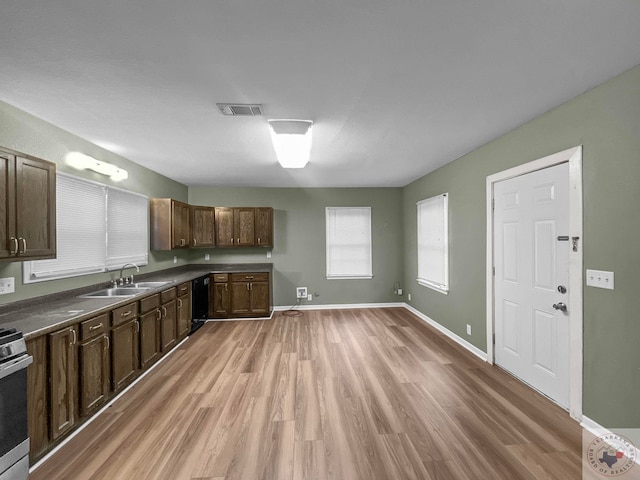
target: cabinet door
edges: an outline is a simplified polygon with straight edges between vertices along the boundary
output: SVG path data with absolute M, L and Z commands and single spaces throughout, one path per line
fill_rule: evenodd
M 114 391 L 120 390 L 128 384 L 135 376 L 138 369 L 138 342 L 139 324 L 137 320 L 133 320 L 112 329 L 112 383 Z
M 234 208 L 233 216 L 234 220 L 234 232 L 236 240 L 235 245 L 238 246 L 253 246 L 255 243 L 255 208 Z
M 48 408 L 47 388 L 48 384 L 47 373 L 47 336 L 45 335 L 26 340 L 27 353 L 32 356 L 33 362 L 27 367 L 27 407 L 28 429 L 30 441 L 30 455 L 31 465 L 46 449 L 49 442 Z
M 181 296 L 177 300 L 177 337 L 181 339 L 188 335 L 191 328 L 191 294 L 186 294 Z
M 212 292 L 210 296 L 212 300 L 210 306 L 210 315 L 214 318 L 227 318 L 230 314 L 230 296 L 229 285 L 228 281 L 223 283 L 211 283 L 211 290 Z
M 255 208 L 255 245 L 265 247 L 273 247 L 273 209 L 268 207 Z
M 269 291 L 269 282 L 252 282 L 250 287 L 251 299 L 251 313 L 258 315 L 268 314 L 270 310 Z
M 0 151 L 0 259 L 14 256 L 18 249 L 17 240 L 15 229 L 15 163 L 13 155 Z
M 140 352 L 141 368 L 146 369 L 161 357 L 160 338 L 160 331 L 161 311 L 159 307 L 140 316 Z
M 215 245 L 214 230 L 215 230 L 214 209 L 213 207 L 191 206 L 191 226 L 192 230 L 191 247 L 211 247 Z
M 234 224 L 233 209 L 224 207 L 215 207 L 215 242 L 216 246 L 234 246 L 235 242 L 234 237 Z
M 173 248 L 184 248 L 189 246 L 191 234 L 190 229 L 190 212 L 189 205 L 178 201 L 172 200 L 172 219 L 173 223 L 172 238 L 172 244 Z
M 42 160 L 30 158 L 24 158 L 17 156 L 16 161 L 16 232 L 19 243 L 18 255 L 23 258 L 55 258 L 56 252 L 55 177 L 55 164 Z
M 250 282 L 234 282 L 230 284 L 231 286 L 231 311 L 232 315 L 241 315 L 239 316 L 250 314 L 251 310 L 250 287 Z
M 109 395 L 109 337 L 104 334 L 85 342 L 81 343 L 79 347 L 80 375 L 80 410 L 81 416 L 85 416 L 102 404 Z
M 51 439 L 55 440 L 72 428 L 75 422 L 76 389 L 77 378 L 76 367 L 76 347 L 77 333 L 74 326 L 48 335 L 49 344 L 50 392 L 50 427 Z
M 161 349 L 163 353 L 168 351 L 175 346 L 177 337 L 176 326 L 176 300 L 174 299 L 161 306 L 162 313 L 161 326 Z

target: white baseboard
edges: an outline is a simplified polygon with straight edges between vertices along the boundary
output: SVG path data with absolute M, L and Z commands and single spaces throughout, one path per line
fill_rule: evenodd
M 359 304 L 340 304 L 318 305 L 314 305 L 310 304 L 306 305 L 282 306 L 275 306 L 273 311 L 286 311 L 291 309 L 296 310 L 320 310 L 343 309 L 372 308 L 404 307 L 406 304 L 402 302 L 394 302 L 390 303 L 381 303 Z
M 483 351 L 461 337 L 454 333 L 413 307 L 407 304 L 402 305 L 426 323 L 435 328 L 442 333 L 484 361 L 487 361 L 487 353 Z
M 588 431 L 595 436 L 598 436 L 611 434 L 615 434 L 615 432 L 612 432 L 608 429 L 602 426 L 593 420 L 588 417 L 583 415 L 580 424 L 584 429 Z M 636 465 L 640 465 L 640 445 L 636 445 L 636 452 L 635 461 Z

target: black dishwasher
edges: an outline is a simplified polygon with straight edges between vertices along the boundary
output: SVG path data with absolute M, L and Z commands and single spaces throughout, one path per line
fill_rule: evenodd
M 209 305 L 209 275 L 197 278 L 192 281 L 192 322 L 190 334 L 194 332 L 204 324 L 208 317 Z

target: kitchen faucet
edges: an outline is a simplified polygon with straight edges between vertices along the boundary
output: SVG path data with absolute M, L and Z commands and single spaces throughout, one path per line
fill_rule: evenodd
M 116 284 L 121 285 L 133 283 L 134 278 L 133 274 L 129 276 L 125 279 L 124 277 L 123 279 L 123 270 L 129 266 L 134 267 L 135 267 L 137 272 L 139 272 L 139 267 L 134 263 L 126 263 L 121 267 L 120 272 L 120 278 L 116 280 Z

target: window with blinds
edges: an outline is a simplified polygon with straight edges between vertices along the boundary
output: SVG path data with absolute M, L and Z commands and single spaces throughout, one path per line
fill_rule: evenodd
M 23 262 L 23 283 L 31 283 L 102 272 L 119 268 L 125 263 L 134 262 L 140 266 L 148 264 L 148 197 L 62 173 L 56 175 L 56 203 L 57 259 Z
M 449 290 L 448 265 L 448 193 L 417 202 L 418 279 L 418 283 L 446 294 Z
M 372 279 L 371 207 L 326 207 L 326 253 L 327 279 Z

